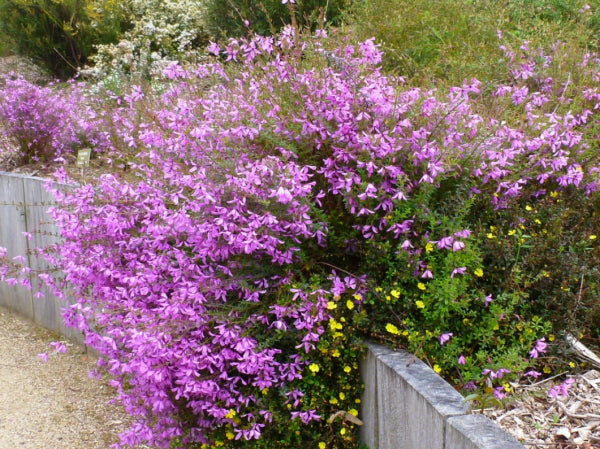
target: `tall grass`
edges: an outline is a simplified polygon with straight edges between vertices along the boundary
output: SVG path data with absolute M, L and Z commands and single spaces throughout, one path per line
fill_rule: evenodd
M 457 85 L 467 78 L 476 78 L 489 81 L 502 79 L 507 70 L 498 32 L 502 31 L 503 41 L 518 46 L 524 41 L 529 41 L 532 47 L 548 47 L 557 41 L 565 42 L 568 47 L 594 49 L 599 47 L 600 13 L 600 0 L 563 0 L 369 0 L 355 3 L 346 13 L 347 27 L 359 40 L 374 37 L 381 44 L 386 55 L 384 63 L 387 70 L 406 77 L 412 84 Z

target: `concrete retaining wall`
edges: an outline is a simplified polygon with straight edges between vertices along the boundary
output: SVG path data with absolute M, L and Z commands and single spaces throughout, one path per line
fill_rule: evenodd
M 42 270 L 48 267 L 45 262 L 33 255 L 35 248 L 48 246 L 58 241 L 58 230 L 46 211 L 53 202 L 52 195 L 44 189 L 45 179 L 15 174 L 0 173 L 0 246 L 5 247 L 9 257 L 25 255 L 32 270 Z M 13 286 L 0 282 L 0 305 L 29 319 L 45 328 L 65 336 L 79 343 L 83 342 L 83 335 L 76 330 L 64 326 L 60 310 L 68 304 L 65 300 L 57 298 L 44 287 L 41 288 L 45 298 L 37 298 L 33 295 L 39 288 L 34 276 L 32 290 L 19 286 Z M 22 234 L 26 232 L 31 234 L 30 241 Z
M 394 351 L 379 345 L 369 343 L 367 355 L 361 366 L 361 375 L 366 387 L 362 397 L 361 419 L 365 422 L 360 431 L 361 440 L 372 449 L 525 449 L 518 441 L 504 431 L 496 424 L 484 416 L 470 414 L 470 408 L 456 390 L 419 359 L 414 359 L 412 354 L 402 351 Z

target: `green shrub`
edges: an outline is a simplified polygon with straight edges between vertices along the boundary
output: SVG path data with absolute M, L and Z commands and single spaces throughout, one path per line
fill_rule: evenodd
M 10 36 L 14 42 L 17 52 L 30 57 L 42 64 L 58 77 L 67 78 L 76 73 L 77 69 L 85 64 L 92 53 L 96 44 L 114 41 L 126 24 L 122 10 L 118 3 L 106 0 L 0 0 L 0 31 L 4 34 Z
M 342 11 L 351 2 L 347 0 L 300 0 L 293 4 L 283 4 L 281 0 L 210 0 L 207 5 L 207 27 L 212 37 L 216 39 L 227 37 L 245 36 L 253 32 L 263 35 L 269 35 L 278 31 L 284 26 L 292 23 L 292 11 L 299 26 L 303 28 L 313 28 L 317 25 L 326 23 L 334 25 L 340 25 Z

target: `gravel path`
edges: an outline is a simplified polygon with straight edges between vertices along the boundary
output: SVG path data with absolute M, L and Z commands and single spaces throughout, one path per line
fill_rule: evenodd
M 114 395 L 114 390 L 104 382 L 91 379 L 88 373 L 95 367 L 95 360 L 83 353 L 82 349 L 66 342 L 69 349 L 66 354 L 57 353 L 48 347 L 49 343 L 56 340 L 57 336 L 5 310 L 0 308 L 0 449 L 107 449 L 118 440 L 118 433 L 125 429 L 128 418 L 121 406 L 106 404 Z M 48 353 L 47 364 L 39 357 L 39 353 Z

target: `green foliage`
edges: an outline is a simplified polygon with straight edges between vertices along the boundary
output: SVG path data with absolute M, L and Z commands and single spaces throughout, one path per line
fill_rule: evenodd
M 469 196 L 468 186 L 476 183 L 465 176 L 460 182 L 450 179 L 441 183 L 442 191 L 430 185 L 387 218 L 391 226 L 409 219 L 414 220 L 412 231 L 421 236 L 420 241 L 411 242 L 418 248 L 425 248 L 424 252 L 413 256 L 401 248 L 380 242 L 368 250 L 366 260 L 375 260 L 371 272 L 385 274 L 366 302 L 366 312 L 370 321 L 369 334 L 394 346 L 401 345 L 426 360 L 436 371 L 462 388 L 487 387 L 482 371 L 484 367 L 494 369 L 509 366 L 515 371 L 523 371 L 530 363 L 523 358 L 538 338 L 549 330 L 549 324 L 535 314 L 539 306 L 529 302 L 527 288 L 515 289 L 514 285 L 520 284 L 520 275 L 517 271 L 501 273 L 514 287 L 489 290 L 496 280 L 493 273 L 498 273 L 498 266 L 490 266 L 482 235 L 481 229 L 473 228 L 477 212 L 475 207 L 478 198 Z M 501 365 L 489 366 L 491 360 L 500 361 Z M 473 230 L 474 234 L 464 233 L 465 228 Z M 431 279 L 428 273 L 436 273 Z M 464 268 L 457 272 L 456 267 Z
M 0 32 L 11 37 L 18 53 L 31 57 L 46 67 L 59 78 L 71 77 L 88 59 L 93 52 L 95 45 L 114 41 L 126 24 L 119 3 L 109 0 L 0 0 Z
M 292 15 L 300 27 L 313 29 L 318 25 L 322 26 L 326 23 L 336 26 L 340 24 L 342 12 L 350 0 L 300 0 L 293 4 L 289 3 L 283 4 L 281 0 L 210 0 L 207 5 L 207 24 L 209 32 L 214 39 L 243 36 L 255 32 L 262 35 L 269 35 L 275 33 L 285 26 L 293 23 Z

